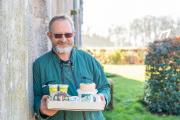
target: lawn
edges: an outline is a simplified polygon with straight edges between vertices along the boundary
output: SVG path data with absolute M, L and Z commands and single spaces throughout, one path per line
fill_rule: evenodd
M 108 74 L 109 78 L 111 78 L 113 81 L 113 96 L 114 108 L 112 111 L 108 110 L 104 111 L 104 113 L 106 120 L 180 120 L 180 116 L 173 116 L 163 115 L 159 116 L 159 115 L 152 114 L 146 110 L 146 109 L 141 102 L 142 98 L 143 98 L 144 82 L 141 81 L 143 80 L 137 81 L 139 80 L 135 79 L 126 78 L 124 74 L 124 76 L 117 75 L 111 76 L 111 74 Z

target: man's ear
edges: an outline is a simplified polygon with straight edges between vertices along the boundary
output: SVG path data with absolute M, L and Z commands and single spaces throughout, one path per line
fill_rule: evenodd
M 51 41 L 52 38 L 52 36 L 51 32 L 47 32 L 47 35 Z

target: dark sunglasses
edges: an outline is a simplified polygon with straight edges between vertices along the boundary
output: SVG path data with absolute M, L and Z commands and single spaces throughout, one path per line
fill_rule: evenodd
M 63 34 L 53 33 L 55 38 L 58 39 L 63 37 L 64 34 L 65 38 L 71 38 L 73 35 L 73 33 L 67 33 Z

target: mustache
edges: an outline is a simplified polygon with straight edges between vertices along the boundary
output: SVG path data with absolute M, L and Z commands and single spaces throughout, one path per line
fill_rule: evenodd
M 62 45 L 73 46 L 75 44 L 73 42 L 71 43 L 66 42 L 68 41 L 59 41 L 58 40 L 57 45 Z

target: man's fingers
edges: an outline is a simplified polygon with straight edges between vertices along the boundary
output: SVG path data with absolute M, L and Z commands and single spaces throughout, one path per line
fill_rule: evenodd
M 49 110 L 47 107 L 47 102 L 48 96 L 46 95 L 44 95 L 41 100 L 41 104 L 40 111 L 41 113 L 49 116 L 52 116 L 57 113 L 57 110 Z
M 48 99 L 48 95 L 43 95 L 42 100 L 46 100 L 45 101 Z
M 105 101 L 105 98 L 103 94 L 99 94 L 101 100 L 104 101 Z
M 43 95 L 43 96 L 41 100 L 42 103 L 45 104 L 48 98 L 48 95 Z

